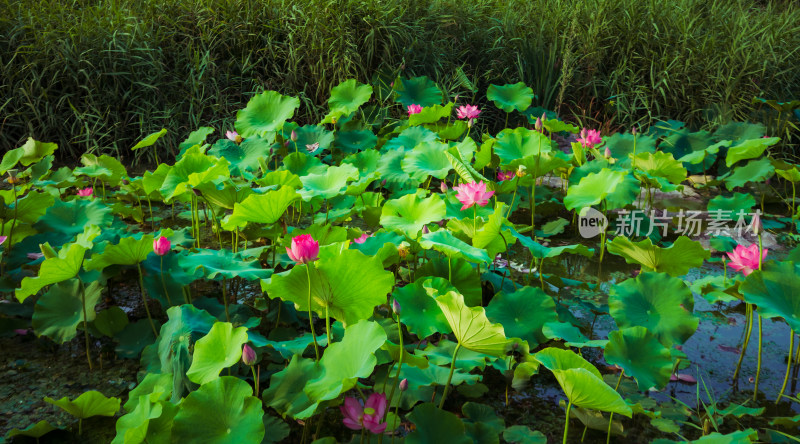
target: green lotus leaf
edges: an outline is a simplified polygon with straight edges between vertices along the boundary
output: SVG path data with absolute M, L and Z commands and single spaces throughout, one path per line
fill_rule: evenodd
M 264 413 L 259 399 L 252 395 L 252 389 L 248 383 L 238 378 L 230 376 L 224 376 L 203 385 L 184 399 L 174 419 L 172 439 L 178 442 L 200 442 L 216 444 L 230 443 L 261 442 L 265 434 L 262 418 Z
M 274 134 L 269 134 L 267 137 L 253 136 L 243 140 L 240 144 L 228 139 L 220 139 L 208 150 L 208 154 L 218 158 L 223 158 L 230 163 L 230 171 L 232 175 L 242 176 L 244 172 L 254 172 L 258 170 L 259 166 L 259 159 L 269 159 L 270 155 L 270 147 L 274 140 Z
M 694 304 L 693 296 L 687 285 L 680 279 L 672 277 L 665 273 L 644 272 L 634 279 L 629 279 L 612 288 L 608 301 L 610 314 L 621 329 L 636 326 L 644 327 L 659 339 L 661 343 L 668 347 L 675 343 L 682 344 L 697 331 L 699 319 L 692 315 Z
M 462 407 L 462 412 L 468 420 L 465 424 L 466 435 L 476 444 L 499 444 L 499 436 L 505 428 L 505 423 L 503 419 L 498 417 L 494 409 L 488 405 L 471 402 L 467 402 Z
M 167 129 L 163 127 L 160 131 L 150 134 L 133 146 L 130 150 L 137 150 L 146 147 L 151 146 L 156 143 L 159 139 L 167 133 Z
M 127 176 L 127 171 L 120 161 L 113 157 L 106 155 L 102 155 L 98 157 L 92 154 L 86 153 L 81 158 L 81 162 L 87 167 L 98 167 L 105 168 L 110 173 L 99 177 L 113 187 L 118 186 L 122 179 Z
M 424 369 L 428 367 L 429 365 L 428 359 L 423 356 L 418 356 L 418 355 L 408 351 L 403 347 L 402 349 L 399 344 L 395 344 L 388 339 L 380 349 L 386 352 L 393 362 L 399 362 L 401 355 L 401 349 L 402 351 L 403 361 L 404 365 L 408 365 Z
M 340 131 L 335 132 L 335 146 L 346 153 L 356 153 L 362 151 L 377 155 L 377 152 L 367 151 L 375 148 L 377 141 L 377 136 L 371 131 L 367 129 L 362 130 Z M 377 167 L 377 162 L 375 166 Z
M 112 306 L 107 309 L 98 312 L 93 323 L 93 327 L 100 333 L 108 337 L 113 337 L 118 333 L 125 329 L 129 322 L 127 315 L 119 306 Z
M 235 277 L 239 277 L 247 280 L 266 279 L 272 274 L 272 270 L 260 268 L 260 264 L 257 260 L 251 261 L 244 261 L 239 253 L 233 253 L 229 250 L 198 249 L 185 256 L 179 257 L 179 264 L 190 275 L 197 274 L 198 271 L 202 270 L 203 276 L 207 279 L 213 279 L 222 278 L 231 279 Z
M 730 167 L 737 162 L 741 160 L 753 159 L 762 155 L 769 147 L 774 145 L 780 141 L 779 137 L 763 138 L 757 138 L 745 140 L 736 145 L 729 147 L 726 158 L 726 166 Z
M 538 259 L 558 257 L 564 253 L 579 254 L 586 257 L 591 257 L 594 251 L 581 244 L 575 244 L 556 247 L 546 247 L 527 236 L 521 234 L 510 227 L 504 227 L 504 231 L 508 232 L 515 238 L 519 240 L 521 244 L 529 250 L 533 257 Z
M 580 128 L 572 124 L 554 118 L 552 119 L 547 119 L 542 122 L 545 129 L 550 133 L 568 132 L 575 134 L 579 133 Z M 527 116 L 530 124 L 535 124 L 536 118 L 541 116 L 531 116 Z
M 568 210 L 579 209 L 596 205 L 606 201 L 606 209 L 620 208 L 633 202 L 638 195 L 639 191 L 638 181 L 626 171 L 611 170 L 604 167 L 600 172 L 587 175 L 576 185 L 570 186 L 564 201 L 564 205 Z
M 162 403 L 151 403 L 148 395 L 141 395 L 134 409 L 129 413 L 119 418 L 116 423 L 116 430 L 117 434 L 110 444 L 138 444 L 147 440 L 149 421 L 162 415 Z
M 269 388 L 263 392 L 262 397 L 266 405 L 275 409 L 284 417 L 288 416 L 299 419 L 307 418 L 313 415 L 318 404 L 310 400 L 304 389 L 310 381 L 320 377 L 324 369 L 312 359 L 302 358 L 299 354 L 295 354 L 286 368 L 271 376 Z
M 409 384 L 409 389 L 413 392 L 425 387 L 434 388 L 430 386 L 444 386 L 447 382 L 450 373 L 448 367 L 434 365 L 430 365 L 424 369 L 417 367 L 404 365 L 399 375 L 400 380 L 407 379 Z M 451 385 L 456 386 L 463 384 L 475 384 L 483 377 L 478 374 L 467 373 L 457 366 L 454 371 L 451 381 Z M 388 375 L 393 379 L 396 375 L 397 371 L 395 369 Z M 427 393 L 431 397 L 432 391 Z M 457 363 L 461 361 L 457 359 Z
M 640 264 L 645 271 L 663 272 L 675 277 L 685 275 L 690 269 L 700 267 L 706 259 L 710 259 L 710 252 L 704 248 L 699 242 L 690 240 L 687 236 L 681 236 L 669 247 L 665 248 L 654 246 L 651 240 L 647 238 L 639 242 L 633 242 L 625 236 L 618 236 L 607 244 L 608 252 L 621 256 L 630 264 Z
M 298 176 L 305 176 L 311 174 L 318 174 L 323 173 L 329 168 L 325 165 L 316 157 L 308 155 L 302 152 L 298 152 L 290 154 L 283 159 L 283 167 L 290 172 Z
M 216 322 L 206 336 L 198 340 L 195 344 L 193 357 L 191 365 L 186 376 L 192 381 L 202 385 L 218 378 L 221 370 L 235 364 L 241 359 L 242 347 L 248 340 L 246 327 L 233 328 L 233 324 L 226 322 Z
M 714 137 L 718 140 L 730 140 L 734 141 L 743 140 L 755 139 L 763 137 L 766 133 L 766 126 L 762 123 L 736 122 L 733 121 L 719 127 L 714 133 Z
M 204 182 L 214 181 L 221 177 L 225 178 L 229 178 L 229 163 L 225 158 L 220 159 L 202 154 L 198 153 L 192 153 L 184 156 L 171 168 L 165 177 L 159 191 L 167 202 L 177 196 L 190 191 Z
M 81 295 L 81 282 L 77 279 L 72 279 L 58 283 L 53 286 L 36 302 L 32 322 L 34 330 L 37 334 L 46 336 L 60 344 L 70 340 L 75 337 L 77 328 L 84 320 L 84 308 Z M 95 319 L 95 307 L 101 299 L 101 289 L 98 282 L 93 282 L 85 289 L 86 312 L 86 320 L 90 322 Z
M 196 188 L 202 193 L 202 199 L 207 200 L 210 205 L 222 208 L 229 210 L 233 210 L 236 204 L 244 201 L 247 197 L 256 193 L 249 183 L 245 184 L 237 184 L 230 182 L 222 183 L 220 189 L 212 181 L 201 185 Z M 282 173 L 291 174 L 283 170 Z
M 128 399 L 123 406 L 126 412 L 131 412 L 138 407 L 142 396 L 146 396 L 146 403 L 152 403 L 168 399 L 172 389 L 172 374 L 147 373 L 144 378 L 134 389 L 130 391 Z
M 649 153 L 637 154 L 636 159 L 636 168 L 641 169 L 645 171 L 652 176 L 661 177 L 674 184 L 678 184 L 685 180 L 687 176 L 687 170 L 683 167 L 682 163 L 676 160 L 671 153 L 666 153 L 658 150 L 656 153 Z
M 270 186 L 281 187 L 286 186 L 294 188 L 299 188 L 303 186 L 298 175 L 286 170 L 279 170 L 277 171 L 273 171 L 266 174 L 255 182 L 263 187 L 272 187 Z M 320 161 L 315 158 L 310 158 L 318 162 Z
M 720 195 L 709 200 L 708 205 L 708 212 L 714 212 L 731 211 L 734 216 L 740 211 L 747 213 L 756 205 L 755 199 L 751 194 L 739 193 L 734 193 L 731 197 L 727 197 Z
M 522 82 L 514 84 L 508 84 L 501 86 L 490 84 L 487 91 L 487 98 L 493 101 L 496 106 L 507 113 L 509 113 L 515 110 L 522 112 L 531 106 L 532 101 L 535 96 L 532 89 Z
M 421 229 L 426 224 L 444 219 L 446 212 L 445 204 L 439 196 L 435 194 L 423 199 L 415 194 L 409 194 L 397 199 L 393 199 L 386 202 L 383 207 L 380 222 L 384 228 L 402 233 L 415 240 L 419 235 Z
M 436 133 L 422 127 L 413 126 L 405 129 L 396 137 L 388 141 L 383 148 L 386 150 L 410 150 L 417 146 L 419 143 L 434 141 L 438 140 Z
M 467 159 L 471 159 L 472 155 L 468 153 L 464 153 L 460 151 L 461 143 L 458 146 L 449 148 L 445 153 L 445 155 L 451 166 L 463 181 L 469 183 L 482 181 L 488 184 L 490 181 L 478 172 Z
M 599 372 L 593 365 L 573 352 L 566 350 L 555 349 L 551 347 L 538 352 L 534 357 L 552 371 L 571 403 L 579 407 L 587 408 L 621 414 L 628 417 L 632 417 L 632 410 L 617 392 L 604 382 Z
M 444 179 L 451 169 L 451 165 L 446 155 L 448 146 L 442 142 L 434 141 L 419 143 L 414 149 L 407 153 L 401 162 L 402 169 L 409 174 L 412 179 L 418 181 L 422 181 L 427 180 L 430 175 L 439 179 Z
M 451 331 L 445 317 L 433 296 L 429 294 L 423 285 L 424 281 L 430 279 L 435 286 L 445 288 L 442 294 L 453 287 L 443 278 L 429 278 L 423 276 L 413 283 L 396 289 L 391 296 L 402 306 L 401 320 L 410 331 L 421 338 L 425 338 L 435 333 L 440 332 L 445 334 Z
M 284 186 L 277 190 L 270 191 L 264 194 L 252 194 L 239 203 L 234 204 L 233 211 L 229 219 L 223 224 L 223 228 L 229 230 L 235 227 L 243 227 L 249 223 L 266 224 L 272 224 L 278 221 L 283 215 L 288 207 L 301 196 L 290 186 Z
M 262 289 L 273 299 L 278 298 L 295 303 L 296 307 L 299 311 L 308 311 L 308 294 L 309 282 L 306 267 L 310 266 L 312 310 L 325 317 L 326 307 L 330 316 L 348 325 L 371 316 L 375 306 L 386 302 L 386 295 L 391 292 L 394 281 L 392 273 L 385 270 L 379 258 L 367 256 L 357 250 L 345 250 L 333 255 L 323 256 L 316 262 L 304 265 L 295 265 L 291 270 L 273 275 L 269 281 L 262 281 Z
M 356 111 L 370 99 L 373 91 L 372 86 L 360 83 L 355 79 L 350 79 L 340 83 L 331 89 L 331 96 L 328 101 L 329 110 L 332 112 L 336 111 L 345 114 L 349 114 Z
M 654 153 L 656 150 L 657 137 L 652 134 L 643 135 L 641 134 L 634 135 L 630 133 L 618 132 L 603 138 L 606 146 L 611 151 L 612 157 L 618 159 L 617 164 L 623 168 L 630 168 L 631 162 L 629 156 L 633 153 L 635 144 L 637 156 L 642 153 Z M 603 164 L 605 160 L 600 159 Z
M 290 142 L 289 146 L 290 150 L 297 146 L 297 151 L 309 151 L 309 145 L 319 144 L 317 148 L 313 149 L 313 156 L 316 156 L 324 150 L 329 149 L 331 144 L 334 142 L 334 134 L 330 131 L 326 130 L 325 127 L 317 125 L 305 125 L 294 130 L 297 137 L 297 142 Z
M 24 302 L 26 298 L 36 293 L 45 286 L 55 284 L 76 277 L 81 269 L 85 253 L 88 248 L 77 243 L 66 246 L 59 251 L 58 257 L 49 258 L 44 260 L 40 267 L 38 277 L 25 277 L 22 281 L 21 288 L 17 289 L 15 294 L 20 303 Z
M 429 249 L 433 248 L 449 257 L 462 257 L 472 262 L 481 263 L 487 263 L 492 261 L 484 249 L 476 248 L 462 241 L 456 237 L 448 230 L 441 229 L 436 231 L 425 234 L 420 238 L 420 246 L 425 249 Z
M 620 366 L 626 375 L 634 377 L 638 384 L 639 390 L 645 392 L 652 388 L 659 390 L 663 389 L 669 381 L 672 370 L 672 359 L 669 350 L 660 343 L 657 338 L 644 327 L 640 326 L 635 326 L 616 331 L 609 332 L 609 341 L 604 350 L 604 358 L 609 364 Z
M 414 431 L 407 435 L 405 439 L 405 444 L 425 444 L 432 443 L 465 444 L 474 442 L 465 434 L 464 423 L 454 414 L 438 408 L 431 403 L 424 403 L 416 406 L 412 412 L 406 417 L 415 425 Z
M 266 340 L 264 345 L 269 346 L 276 350 L 283 358 L 289 360 L 295 355 L 300 355 L 301 357 L 303 353 L 313 342 L 311 333 L 305 333 L 291 340 L 278 341 Z M 317 336 L 316 341 L 320 346 L 327 344 L 327 336 L 324 334 Z
M 415 104 L 424 107 L 441 104 L 443 100 L 443 96 L 442 92 L 436 84 L 426 76 L 422 76 L 409 79 L 400 78 L 394 84 L 395 100 L 407 108 L 410 105 Z
M 201 145 L 205 144 L 207 137 L 215 132 L 215 129 L 211 127 L 201 127 L 191 133 L 184 141 L 180 143 L 178 147 L 179 151 L 178 159 L 183 155 L 186 150 L 196 145 Z
M 179 402 L 185 390 L 191 391 L 194 387 L 185 374 L 190 365 L 190 348 L 198 338 L 208 333 L 216 319 L 206 311 L 187 304 L 180 306 L 174 306 L 166 310 L 169 320 L 161 326 L 159 336 L 155 346 L 157 352 L 158 360 L 156 367 L 160 367 L 161 373 L 173 373 L 172 395 L 171 401 L 175 403 Z
M 150 255 L 141 265 L 143 273 L 143 283 L 148 296 L 159 301 L 164 309 L 168 308 L 167 295 L 172 304 L 180 304 L 183 299 L 183 287 L 192 283 L 197 279 L 194 273 L 187 273 L 180 265 L 180 258 L 192 253 L 188 250 L 184 250 L 179 253 L 164 255 L 166 256 Z M 173 245 L 177 245 L 178 237 L 169 237 Z
M 264 136 L 268 133 L 280 130 L 286 121 L 291 118 L 300 105 L 300 100 L 294 97 L 284 96 L 274 91 L 266 91 L 252 97 L 248 102 L 245 108 L 237 112 L 237 119 L 234 125 L 239 135 L 246 138 L 256 135 Z
M 659 145 L 659 151 L 673 155 L 675 159 L 679 159 L 687 155 L 694 153 L 702 152 L 715 143 L 714 139 L 709 132 L 705 131 L 692 132 L 686 128 L 670 133 Z M 707 167 L 712 166 L 716 159 L 716 153 L 706 152 L 707 160 Z M 688 168 L 692 173 L 698 173 L 702 172 L 702 165 L 695 165 Z M 639 161 L 637 158 L 635 166 L 639 167 Z M 637 153 L 639 152 L 637 145 Z
M 466 307 L 463 295 L 452 291 L 435 299 L 444 314 L 460 345 L 470 350 L 493 356 L 503 357 L 510 341 L 506 338 L 502 324 L 493 324 L 487 319 L 484 307 Z
M 761 182 L 767 179 L 774 173 L 775 169 L 769 158 L 765 158 L 749 161 L 746 165 L 736 167 L 729 175 L 724 178 L 724 181 L 728 190 L 732 190 L 736 187 L 743 186 L 749 182 Z
M 0 164 L 0 174 L 4 174 L 10 169 L 14 168 L 17 163 L 26 166 L 40 161 L 46 156 L 51 155 L 59 147 L 54 143 L 48 143 L 36 141 L 32 137 L 28 137 L 27 141 L 22 147 L 10 150 L 6 152 Z
M 551 141 L 548 137 L 537 131 L 526 129 L 528 128 L 520 127 L 515 129 L 504 129 L 498 134 L 496 143 L 494 145 L 494 152 L 500 159 L 502 165 L 507 165 L 516 160 L 529 156 L 534 156 L 534 158 L 542 153 L 546 153 L 551 151 Z M 530 174 L 534 171 L 532 169 L 527 172 Z
M 732 142 L 728 140 L 724 140 L 707 147 L 696 150 L 682 156 L 677 159 L 681 162 L 688 163 L 692 165 L 700 165 L 700 167 L 689 167 L 688 170 L 693 173 L 697 173 L 702 171 L 703 167 L 707 168 L 714 164 L 716 159 L 716 155 L 720 150 L 720 148 L 725 148 L 730 146 Z
M 344 164 L 338 167 L 334 166 L 328 167 L 325 172 L 318 174 L 311 174 L 300 177 L 304 187 L 299 191 L 305 201 L 308 201 L 314 197 L 320 197 L 325 199 L 329 199 L 342 194 L 343 188 L 347 187 L 347 182 L 354 179 L 358 179 L 359 175 L 359 171 L 353 166 L 349 164 Z
M 465 302 L 470 306 L 476 306 L 481 305 L 482 292 L 480 279 L 476 274 L 474 269 L 469 262 L 460 258 L 455 258 L 451 260 L 443 259 L 431 259 L 424 265 L 416 270 L 414 277 L 416 281 L 423 277 L 436 277 L 443 278 L 458 290 L 464 297 Z M 443 290 L 440 294 L 444 294 L 449 290 L 442 286 L 429 284 L 428 288 L 434 289 L 435 288 Z
M 15 229 L 23 223 L 29 224 L 33 224 L 38 221 L 55 202 L 54 196 L 46 193 L 33 190 L 23 197 L 18 200 L 15 206 L 12 202 L 9 206 L 0 205 L 0 218 L 7 221 L 16 219 Z M 16 231 L 14 238 L 17 238 Z M 13 197 L 10 198 L 13 203 Z
M 425 349 L 417 351 L 419 354 L 426 357 L 428 362 L 436 366 L 449 366 L 452 362 L 453 354 L 458 343 L 443 339 L 437 345 L 429 344 Z M 483 371 L 486 366 L 487 360 L 494 359 L 488 355 L 467 349 L 461 349 L 457 355 L 455 368 L 459 369 L 466 374 L 477 368 Z M 450 331 L 448 326 L 446 331 Z
M 88 200 L 82 199 L 65 202 L 57 199 L 52 207 L 47 209 L 45 216 L 40 219 L 32 226 L 41 233 L 47 233 L 48 239 L 51 245 L 56 246 L 70 241 L 77 235 L 84 232 L 85 226 L 96 225 L 102 229 L 111 225 L 113 218 L 111 210 L 98 199 Z
M 354 154 L 349 155 L 342 160 L 342 164 L 350 164 L 357 168 L 362 175 L 369 175 L 377 172 L 381 158 L 381 154 L 378 150 L 371 150 L 364 151 Z
M 711 433 L 696 440 L 690 441 L 689 444 L 743 444 L 747 443 L 758 442 L 758 432 L 751 428 L 747 428 L 749 429 L 737 431 L 723 435 L 723 434 L 716 432 Z
M 512 293 L 507 294 L 502 291 L 495 295 L 486 308 L 486 315 L 491 322 L 499 323 L 504 326 L 505 334 L 512 337 L 518 337 L 528 342 L 529 346 L 533 348 L 547 341 L 547 339 L 542 332 L 542 327 L 548 322 L 555 322 L 559 319 L 555 309 L 555 300 L 538 288 L 525 286 Z
M 521 425 L 516 425 L 507 428 L 503 433 L 503 439 L 510 444 L 547 444 L 547 439 L 545 435 L 538 431 L 532 431 L 529 427 Z
M 349 390 L 355 386 L 359 378 L 366 378 L 371 375 L 377 362 L 374 352 L 382 346 L 387 340 L 385 331 L 377 322 L 362 320 L 347 327 L 342 341 L 329 345 L 320 361 L 323 371 L 319 378 L 309 381 L 304 390 L 308 395 L 310 399 L 318 402 L 337 398 L 340 394 Z
M 427 106 L 422 109 L 422 111 L 416 114 L 409 115 L 409 125 L 414 126 L 438 122 L 440 119 L 451 116 L 454 103 L 450 102 L 445 105 L 436 104 L 432 106 Z
M 558 169 L 570 167 L 570 162 L 566 154 L 559 152 L 544 152 L 541 156 L 535 155 L 529 155 L 525 157 L 514 160 L 507 164 L 506 169 L 517 171 L 522 165 L 526 170 L 526 175 L 519 183 L 530 186 L 534 177 L 542 177 Z
M 55 430 L 59 430 L 59 428 L 54 426 L 45 420 L 42 420 L 23 429 L 13 428 L 7 433 L 6 438 L 12 438 L 18 436 L 26 436 L 38 439 L 50 432 Z
M 776 174 L 777 174 L 789 182 L 794 183 L 800 182 L 800 172 L 797 167 L 793 167 L 785 170 L 780 169 L 776 169 Z
M 153 252 L 154 235 L 143 235 L 139 240 L 132 236 L 121 238 L 118 244 L 106 246 L 102 253 L 98 254 L 93 254 L 90 260 L 86 261 L 85 268 L 87 270 L 103 269 L 111 265 L 135 265 L 144 261 L 149 254 Z
M 604 347 L 608 341 L 606 340 L 591 340 L 582 333 L 579 328 L 570 323 L 564 322 L 547 322 L 542 327 L 542 333 L 546 339 L 550 339 L 563 340 L 568 347 L 574 347 L 578 348 L 589 347 Z
M 74 400 L 70 401 L 67 396 L 57 400 L 45 396 L 44 401 L 59 407 L 74 417 L 81 419 L 85 419 L 94 416 L 113 416 L 120 410 L 120 399 L 114 397 L 108 398 L 98 391 L 92 390 L 83 393 Z
M 800 294 L 800 264 L 788 261 L 779 262 L 769 261 L 762 266 L 762 270 L 756 270 L 745 278 L 745 282 L 739 287 L 739 291 L 747 302 L 754 304 L 758 307 L 758 312 L 762 317 L 771 318 L 779 317 L 784 319 L 792 330 L 800 331 L 800 298 L 796 297 Z
M 379 163 L 378 172 L 381 178 L 385 180 L 389 183 L 402 184 L 410 184 L 419 185 L 418 181 L 412 182 L 410 175 L 401 168 L 401 164 L 406 154 L 403 151 L 397 150 L 387 152 L 381 156 Z

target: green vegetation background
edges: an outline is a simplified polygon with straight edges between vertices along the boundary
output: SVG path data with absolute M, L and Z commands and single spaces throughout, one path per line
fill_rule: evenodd
M 537 105 L 605 123 L 610 130 L 617 126 L 645 125 L 658 118 L 684 120 L 697 129 L 729 121 L 753 119 L 759 106 L 751 102 L 755 96 L 781 100 L 800 99 L 800 6 L 794 1 L 711 0 L 495 0 L 475 1 L 431 0 L 0 0 L 0 151 L 20 146 L 28 136 L 60 144 L 62 154 L 106 153 L 125 158 L 138 139 L 164 127 L 170 130 L 161 149 L 168 151 L 200 125 L 230 130 L 236 113 L 256 91 L 275 90 L 302 98 L 299 122 L 319 122 L 331 87 L 346 79 L 388 83 L 398 76 L 426 75 L 437 81 L 450 97 L 458 93 L 469 102 L 483 103 L 488 85 L 523 81 L 534 89 Z M 502 124 L 503 115 L 493 108 L 484 122 Z

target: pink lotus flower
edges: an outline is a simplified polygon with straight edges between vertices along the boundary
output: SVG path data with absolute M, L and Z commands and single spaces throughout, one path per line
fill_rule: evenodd
M 93 188 L 92 187 L 88 187 L 83 189 L 78 190 L 77 195 L 83 197 L 91 196 L 93 192 Z
M 250 366 L 254 365 L 256 361 L 256 354 L 252 347 L 251 348 L 248 344 L 244 344 L 242 352 L 242 361 L 245 365 Z
M 291 248 L 287 247 L 286 249 L 289 256 L 295 262 L 304 264 L 318 259 L 319 247 L 319 243 L 309 234 L 304 234 L 293 238 L 291 242 Z
M 353 239 L 353 243 L 354 242 L 358 244 L 362 244 L 370 237 L 367 233 L 363 233 L 359 238 Z
M 343 422 L 345 426 L 353 430 L 367 429 L 374 434 L 380 434 L 385 431 L 387 424 L 381 422 L 386 412 L 387 406 L 387 400 L 384 394 L 373 393 L 368 399 L 365 406 L 362 406 L 361 402 L 355 398 L 351 397 L 345 398 L 344 405 L 339 407 L 344 417 Z
M 415 104 L 412 104 L 407 107 L 407 109 L 409 116 L 413 114 L 417 114 L 421 112 L 423 108 L 419 105 Z
M 517 176 L 515 171 L 501 171 L 497 173 L 497 180 L 500 181 L 508 180 L 512 179 Z
M 7 240 L 7 236 L 0 236 L 0 245 L 1 245 Z
M 585 147 L 590 149 L 602 142 L 602 138 L 598 130 L 588 130 L 585 128 L 580 132 L 581 138 L 576 139 Z
M 316 143 L 306 145 L 306 149 L 309 153 L 313 153 L 317 151 L 320 147 L 320 145 L 318 142 L 314 142 Z
M 494 193 L 494 191 L 486 191 L 486 185 L 483 181 L 475 183 L 466 183 L 452 188 L 457 191 L 456 197 L 462 204 L 461 210 L 462 211 L 476 204 L 480 206 L 484 206 L 488 204 L 488 200 Z
M 457 119 L 467 119 L 469 120 L 477 118 L 481 111 L 476 106 L 472 105 L 465 105 L 457 108 Z
M 228 139 L 233 141 L 237 143 L 241 143 L 243 139 L 242 138 L 236 131 L 226 131 L 226 136 Z
M 153 240 L 153 249 L 155 253 L 159 256 L 164 256 L 170 251 L 171 247 L 171 242 L 165 236 L 161 236 L 158 238 Z
M 43 253 L 35 252 L 30 252 L 32 253 L 27 253 L 27 258 L 33 260 L 37 260 L 45 256 L 44 255 Z
M 730 259 L 729 266 L 733 269 L 742 272 L 746 277 L 755 270 L 759 268 L 759 250 L 758 245 L 754 243 L 749 247 L 744 247 L 743 245 L 739 245 L 731 252 L 726 253 Z M 763 249 L 761 260 L 765 259 L 768 251 L 768 249 Z
M 448 189 L 449 189 L 447 184 L 446 181 L 442 181 L 440 185 L 440 189 L 442 193 L 447 193 Z

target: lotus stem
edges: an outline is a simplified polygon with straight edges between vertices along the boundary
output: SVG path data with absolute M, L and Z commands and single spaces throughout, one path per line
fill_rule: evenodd
M 746 315 L 745 334 L 741 352 L 737 364 L 733 377 L 733 382 L 736 383 L 743 359 L 747 349 L 749 342 L 752 330 L 752 305 L 746 302 Z
M 259 380 L 254 366 L 250 366 L 253 375 L 254 381 L 254 392 L 256 397 L 260 396 L 259 395 Z
M 784 393 L 787 385 L 792 364 L 792 354 L 794 346 L 794 338 L 795 334 L 794 330 L 790 330 L 790 336 L 789 353 L 787 361 L 787 367 L 783 383 L 781 389 L 775 403 L 777 406 L 780 400 Z
M 453 376 L 456 362 L 456 358 L 461 345 L 462 344 L 458 343 L 454 351 L 450 368 L 450 371 L 448 377 L 441 400 L 439 405 L 439 409 L 442 410 L 447 396 L 449 387 Z
M 81 290 L 81 297 L 83 314 L 84 324 L 84 332 L 86 355 L 89 368 L 90 372 L 92 369 L 92 365 L 89 348 L 90 346 L 88 332 L 87 312 L 86 308 L 85 295 L 85 286 L 82 281 L 78 278 L 80 284 Z
M 611 431 L 613 420 L 613 412 L 610 413 L 610 414 L 607 432 L 607 435 L 606 444 L 610 444 L 610 439 Z M 614 390 L 617 391 L 620 385 L 624 372 L 620 370 L 620 374 Z M 585 429 L 584 432 L 585 434 Z
M 795 217 L 796 219 L 795 205 L 796 191 L 796 187 L 794 182 L 791 182 L 792 186 L 792 192 L 791 213 L 791 219 L 793 223 L 795 229 L 796 231 L 796 226 L 794 223 Z
M 326 326 L 327 342 L 327 346 L 330 347 L 332 343 L 331 334 L 331 328 L 329 312 L 329 306 L 327 305 L 325 306 Z
M 448 255 L 448 280 L 451 284 L 452 282 L 452 271 L 451 260 L 451 256 Z
M 136 263 L 137 267 L 139 278 L 140 291 L 144 307 L 148 317 L 149 322 L 156 338 L 158 338 L 158 332 L 155 326 L 150 312 L 143 282 L 143 276 L 141 268 L 140 263 Z
M 477 233 L 476 225 L 477 217 L 477 206 L 475 205 L 473 205 L 473 239 L 474 239 Z
M 521 177 L 517 176 L 515 182 L 515 186 L 514 191 L 512 195 L 512 199 L 510 204 L 508 214 L 507 212 L 506 218 L 509 218 L 513 210 L 514 203 L 517 191 L 519 184 L 519 180 L 520 178 Z
M 762 317 L 757 312 L 758 320 L 758 328 L 759 338 L 758 342 L 757 365 L 755 380 L 753 400 L 757 400 L 758 390 L 760 375 L 762 359 L 762 344 L 763 340 L 762 327 Z
M 572 403 L 573 402 L 569 401 L 568 402 L 566 410 L 566 417 L 564 431 L 562 442 L 562 444 L 567 444 L 567 440 L 569 427 L 570 413 Z
M 310 327 L 316 356 L 316 361 L 319 361 L 319 348 L 318 344 L 316 340 L 316 335 L 313 321 L 313 317 L 311 301 L 311 287 L 310 266 L 309 264 L 305 264 L 307 272 L 308 282 L 308 311 Z
M 397 318 L 397 324 L 399 336 L 400 354 L 398 362 L 398 367 L 396 375 L 394 379 L 394 383 L 391 390 L 387 403 L 389 410 L 391 407 L 392 400 L 396 389 L 398 387 L 400 375 L 404 361 L 404 353 L 405 355 L 403 336 L 402 327 L 398 313 Z M 399 417 L 399 400 L 395 410 L 395 415 Z M 382 443 L 383 437 L 384 435 L 382 434 L 378 444 Z M 400 395 L 402 398 L 402 390 Z M 389 375 L 387 373 L 387 380 Z M 394 441 L 394 434 L 393 439 Z
M 163 266 L 163 256 L 159 256 L 160 258 L 160 274 L 162 285 L 163 290 L 168 303 L 168 307 L 172 305 L 166 285 L 164 277 Z
M 544 287 L 543 272 L 543 267 L 544 257 L 542 257 L 539 263 L 539 271 L 538 269 L 541 286 L 542 291 L 546 290 L 545 289 Z
M 227 286 L 227 282 L 225 277 L 223 277 L 222 288 L 222 293 L 225 312 L 227 322 L 231 322 L 230 319 L 228 305 Z

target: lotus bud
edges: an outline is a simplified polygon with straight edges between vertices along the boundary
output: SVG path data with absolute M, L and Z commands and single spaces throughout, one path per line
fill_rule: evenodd
M 523 165 L 519 165 L 517 170 L 516 173 L 517 177 L 523 178 L 527 173 L 526 172 L 526 167 Z
M 457 102 L 459 98 L 459 94 L 456 94 L 454 97 L 453 102 Z
M 200 196 L 202 195 L 201 191 L 195 188 L 193 188 L 193 192 L 196 196 Z
M 637 135 L 638 131 L 636 126 L 634 126 L 631 130 L 631 132 L 634 136 Z
M 298 139 L 298 138 L 297 134 L 295 130 L 292 130 L 290 135 L 290 139 L 292 142 L 296 142 Z
M 536 131 L 541 131 L 543 128 L 543 123 L 542 118 L 538 117 L 537 116 L 534 127 Z
M 48 259 L 53 258 L 58 256 L 58 255 L 52 247 L 46 242 L 47 243 L 39 244 L 39 246 L 41 251 L 45 258 Z
M 387 182 L 386 178 L 385 180 L 384 178 L 381 182 L 381 187 L 385 187 L 385 186 Z
M 760 235 L 763 231 L 763 227 L 760 216 L 760 210 L 757 210 L 754 214 L 752 218 L 751 225 L 753 233 L 756 234 Z
M 244 344 L 242 352 L 242 361 L 245 365 L 250 366 L 254 365 L 256 361 L 256 353 L 248 344 Z
M 131 182 L 127 179 L 122 179 L 122 181 L 121 181 L 123 185 L 129 185 L 130 183 Z
M 440 187 L 441 192 L 443 193 L 447 193 L 448 189 L 448 185 L 447 185 L 446 181 L 442 181 Z
M 422 234 L 424 235 L 430 233 L 430 229 L 426 226 L 428 225 L 424 225 L 422 229 Z
M 468 121 L 468 128 L 472 128 L 474 124 L 474 120 L 475 120 L 474 118 L 470 118 Z
M 398 246 L 398 253 L 401 259 L 405 259 L 408 256 L 409 252 L 409 245 L 405 241 Z
M 400 381 L 399 386 L 400 391 L 402 392 L 407 390 L 408 388 L 408 382 L 407 378 L 404 378 L 404 379 Z
M 606 147 L 604 152 L 604 156 L 607 158 L 611 158 L 611 153 L 609 148 L 607 147 Z
M 399 303 L 396 299 L 393 299 L 392 304 L 392 310 L 395 314 L 399 316 L 401 313 L 401 307 Z

